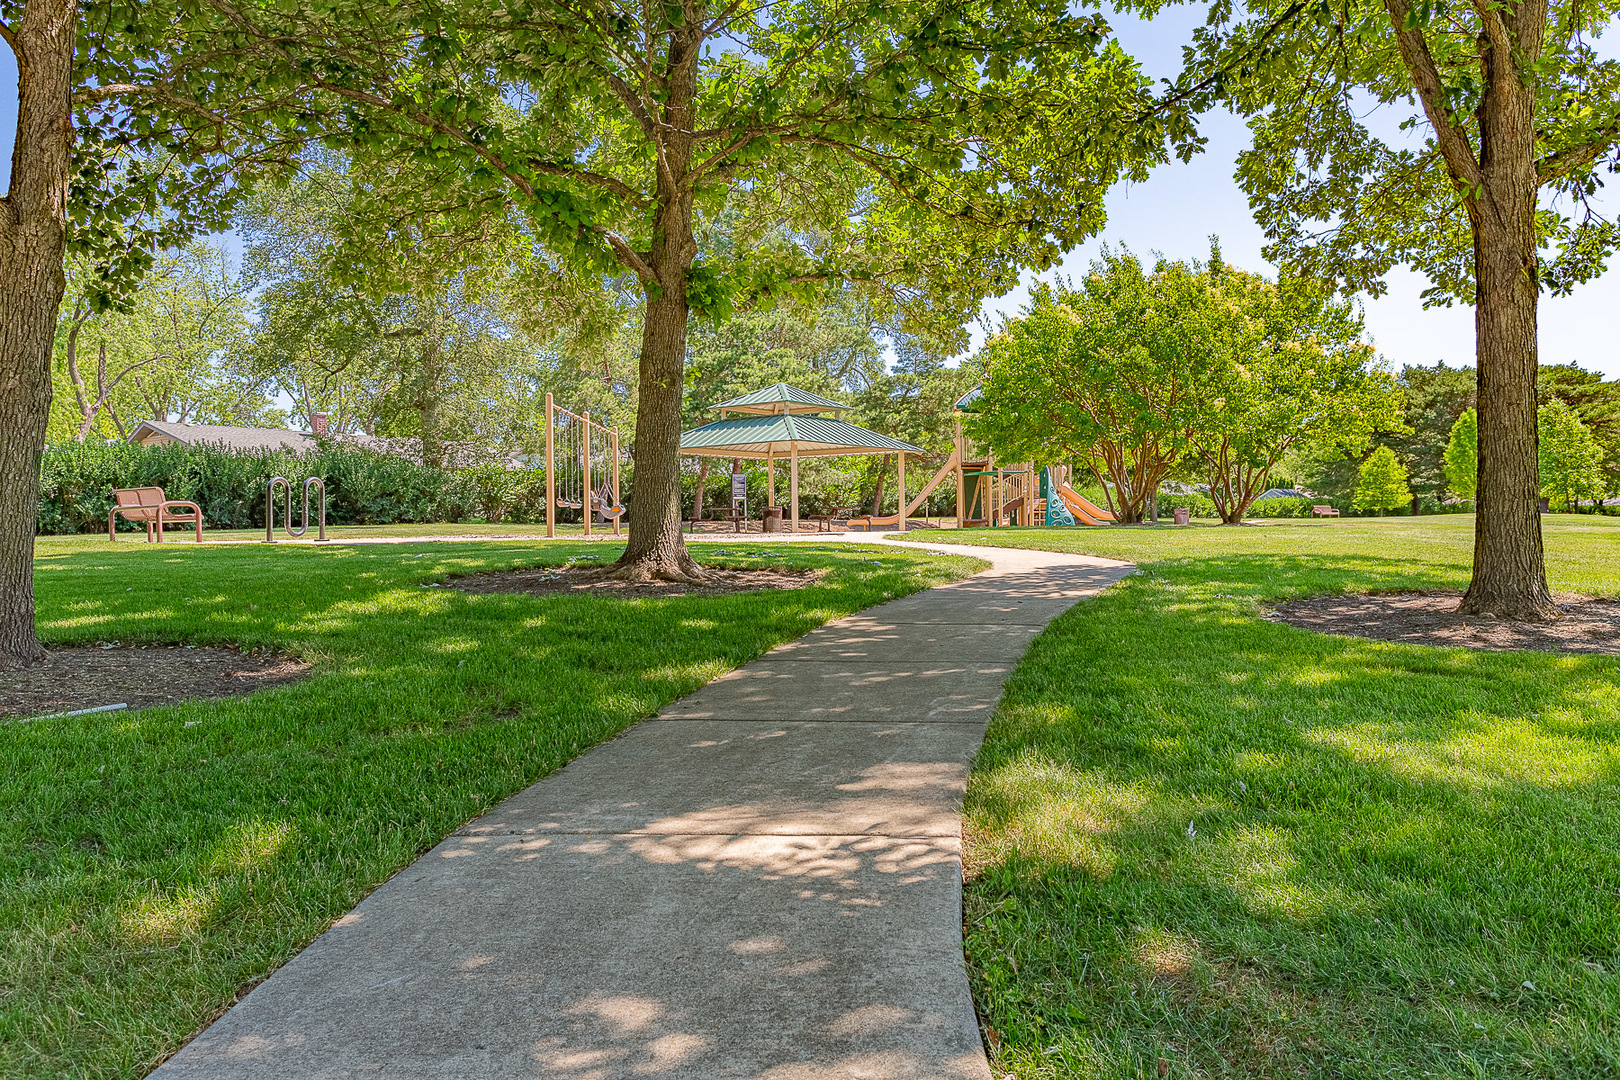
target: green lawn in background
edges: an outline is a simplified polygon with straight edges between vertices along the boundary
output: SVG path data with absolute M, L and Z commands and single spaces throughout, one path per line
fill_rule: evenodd
M 1066 614 L 1038 639 L 1010 682 L 970 782 L 967 810 L 967 944 L 975 992 L 1001 1075 L 1036 1077 L 1156 1077 L 1262 1077 L 1610 1077 L 1620 1075 L 1620 658 L 1433 648 L 1321 635 L 1266 621 L 1260 615 L 1278 600 L 1328 593 L 1466 585 L 1472 519 L 1431 518 L 1243 528 L 999 530 L 937 536 L 1132 558 L 1141 569 L 1117 587 Z M 1553 588 L 1607 596 L 1620 594 L 1620 521 L 1552 516 L 1545 525 Z
M 492 804 L 702 683 L 827 620 L 977 570 L 975 560 L 846 545 L 712 544 L 694 550 L 706 565 L 824 567 L 828 575 L 808 589 L 699 598 L 473 595 L 432 585 L 454 573 L 617 557 L 618 545 L 567 541 L 308 547 L 158 545 L 71 537 L 41 539 L 35 556 L 40 631 L 49 642 L 182 642 L 274 646 L 315 662 L 311 680 L 238 699 L 0 726 L 0 1077 L 130 1077 L 141 1076 L 246 988 L 283 962 L 387 877 Z

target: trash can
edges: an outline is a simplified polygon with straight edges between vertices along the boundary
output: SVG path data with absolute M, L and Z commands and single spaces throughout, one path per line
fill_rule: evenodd
M 772 533 L 781 531 L 784 513 L 784 508 L 779 506 L 770 506 L 765 508 L 763 520 L 763 532 Z
M 1173 512 L 1175 525 L 1186 525 L 1190 524 L 1190 508 L 1176 508 Z

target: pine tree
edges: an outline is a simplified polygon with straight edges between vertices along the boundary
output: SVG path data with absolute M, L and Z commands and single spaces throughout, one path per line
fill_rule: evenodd
M 1359 510 L 1378 510 L 1381 517 L 1384 510 L 1400 507 L 1409 503 L 1413 495 L 1409 488 L 1407 471 L 1389 447 L 1380 444 L 1362 465 L 1352 504 Z

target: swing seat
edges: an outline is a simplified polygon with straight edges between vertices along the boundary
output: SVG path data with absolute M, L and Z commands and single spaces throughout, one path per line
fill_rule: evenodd
M 626 507 L 617 504 L 607 505 L 598 501 L 593 504 L 593 510 L 605 517 L 610 518 L 620 518 L 626 511 Z
M 582 509 L 582 503 L 563 499 L 557 499 L 556 504 L 559 508 L 568 509 Z

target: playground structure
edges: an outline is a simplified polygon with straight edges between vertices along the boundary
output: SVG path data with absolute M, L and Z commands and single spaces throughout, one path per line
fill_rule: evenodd
M 307 533 L 310 523 L 310 491 L 313 485 L 319 492 L 318 541 L 323 542 L 327 540 L 325 532 L 326 520 L 326 496 L 323 478 L 308 477 L 302 484 L 302 522 L 296 529 L 293 524 L 293 497 L 290 483 L 285 477 L 275 476 L 268 482 L 266 500 L 266 543 L 275 543 L 274 512 L 275 493 L 278 485 L 285 491 L 284 528 L 290 538 L 300 538 Z
M 581 510 L 584 535 L 592 535 L 593 516 L 600 516 L 604 523 L 611 523 L 613 535 L 619 535 L 625 509 L 620 498 L 620 446 L 618 429 L 606 427 L 591 420 L 588 412 L 576 413 L 556 405 L 552 394 L 547 393 L 545 401 L 546 536 L 556 537 L 556 509 Z
M 962 415 L 971 411 L 976 391 L 957 401 L 953 447 L 946 459 L 914 495 L 907 490 L 907 459 L 926 455 L 922 448 L 835 418 L 846 405 L 781 382 L 711 406 L 721 419 L 682 433 L 680 447 L 684 455 L 759 460 L 765 465 L 767 517 L 777 509 L 774 467 L 784 457 L 789 465 L 789 530 L 799 532 L 798 466 L 800 457 L 894 454 L 897 462 L 897 513 L 849 516 L 849 527 L 906 529 L 909 521 L 946 479 L 955 477 L 957 526 L 1110 524 L 1116 515 L 1080 495 L 1069 483 L 1069 468 L 1057 464 L 1038 470 L 1033 463 L 999 464 L 988 454 L 979 455 L 963 430 Z
M 977 389 L 959 399 L 955 407 L 955 447 L 948 466 L 957 472 L 957 527 L 1017 525 L 1103 525 L 1115 522 L 1115 515 L 1082 496 L 1070 485 L 1068 465 L 1051 465 L 1038 470 L 1033 462 L 999 465 L 989 453 L 980 456 L 962 428 L 962 415 L 971 412 Z M 941 478 L 937 476 L 925 492 Z

